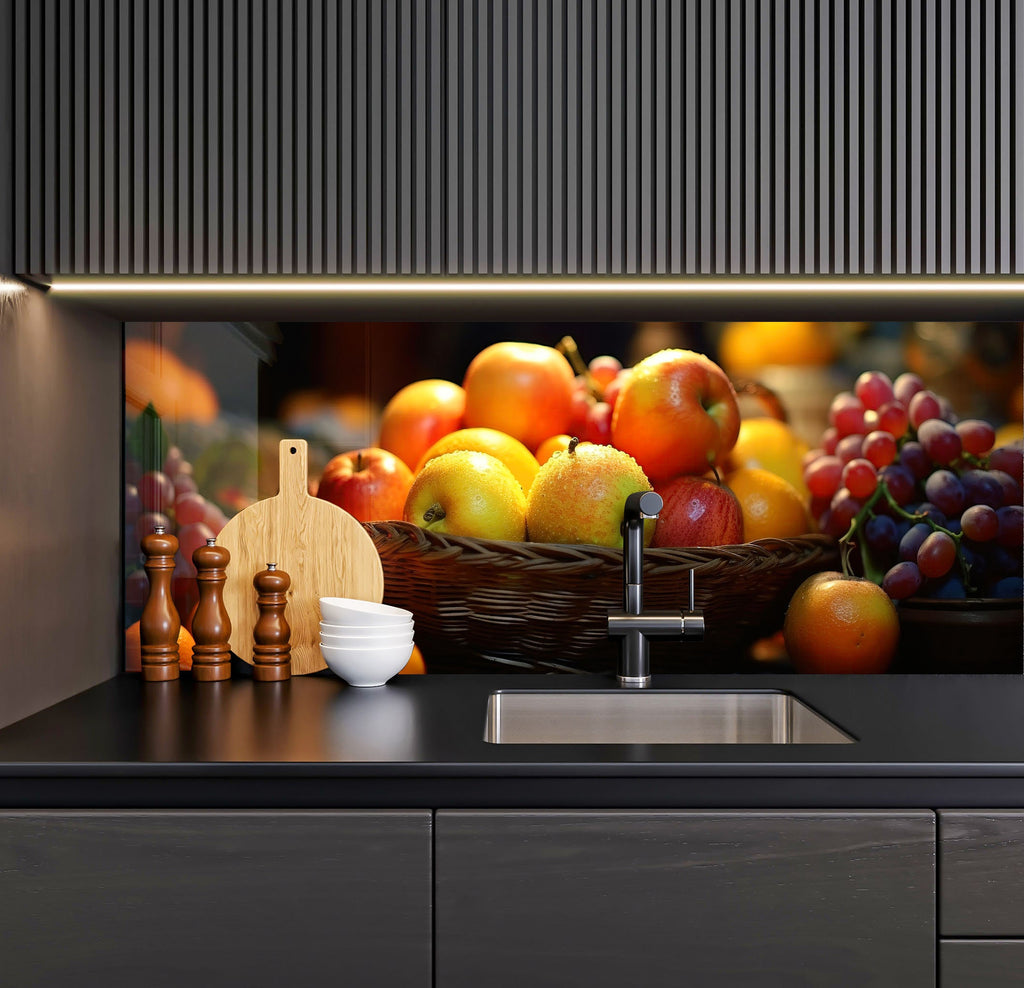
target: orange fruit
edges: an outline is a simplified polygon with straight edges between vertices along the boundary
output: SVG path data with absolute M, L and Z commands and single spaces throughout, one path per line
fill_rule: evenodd
M 403 520 L 441 534 L 523 542 L 526 534 L 526 497 L 519 482 L 505 464 L 489 454 L 473 450 L 457 450 L 436 456 L 427 462 L 415 477 L 403 513 Z
M 413 471 L 428 448 L 440 438 L 461 427 L 465 406 L 466 394 L 459 385 L 441 379 L 426 379 L 413 382 L 400 390 L 388 401 L 381 414 L 381 425 L 378 446 L 395 454 Z
M 414 645 L 411 657 L 405 666 L 400 670 L 399 674 L 425 674 L 427 671 L 425 661 L 422 653 L 418 646 Z
M 738 376 L 755 375 L 762 367 L 774 365 L 797 366 L 822 366 L 831 363 L 837 355 L 837 351 L 832 328 L 829 324 L 809 322 L 734 322 L 726 325 L 720 338 L 718 351 L 721 362 L 729 373 Z
M 429 460 L 442 454 L 462 450 L 469 450 L 486 453 L 498 459 L 506 465 L 519 482 L 524 492 L 528 491 L 539 468 L 537 460 L 527 447 L 510 435 L 495 429 L 479 427 L 461 429 L 442 437 L 424 453 L 416 468 L 417 474 Z
M 142 411 L 151 403 L 160 417 L 172 421 L 186 421 L 208 424 L 216 420 L 219 413 L 219 402 L 216 392 L 208 379 L 199 371 L 188 367 L 169 349 L 149 340 L 135 338 L 126 340 L 124 348 L 126 406 L 131 410 Z
M 882 673 L 890 666 L 898 644 L 900 627 L 897 611 L 889 597 L 878 585 L 864 578 L 848 577 L 838 572 L 826 572 L 814 575 L 803 582 L 793 595 L 786 613 L 783 632 L 788 653 L 797 671 L 811 673 Z
M 780 476 L 762 468 L 744 467 L 728 475 L 726 482 L 739 501 L 743 517 L 745 539 L 749 541 L 765 538 L 787 539 L 806 534 L 812 530 L 809 514 L 802 497 L 798 490 Z
M 785 479 L 799 492 L 805 503 L 809 503 L 809 494 L 803 479 L 803 458 L 809 446 L 793 432 L 787 424 L 775 418 L 745 418 L 741 423 L 736 443 L 727 458 L 731 468 L 752 467 L 765 469 Z
M 141 645 L 140 622 L 136 621 L 125 630 L 125 672 L 141 672 Z M 193 648 L 195 644 L 193 637 L 183 625 L 179 632 L 178 640 L 179 654 L 179 666 L 182 671 L 189 671 L 192 667 Z
M 533 450 L 547 437 L 567 430 L 571 421 L 575 374 L 569 362 L 556 348 L 532 343 L 505 341 L 489 345 L 472 359 L 462 382 L 466 393 L 465 425 L 471 427 L 489 427 L 508 433 Z
M 535 457 L 539 465 L 543 465 L 556 452 L 564 452 L 568 447 L 572 437 L 564 432 L 550 437 L 542 442 L 535 452 Z

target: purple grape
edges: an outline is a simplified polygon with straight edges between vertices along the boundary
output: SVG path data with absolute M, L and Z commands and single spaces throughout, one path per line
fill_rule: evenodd
M 996 538 L 999 532 L 999 519 L 996 509 L 986 504 L 974 504 L 963 512 L 960 521 L 963 532 L 970 539 L 976 542 L 987 542 Z
M 992 585 L 990 592 L 992 597 L 1014 599 L 1021 599 L 1024 594 L 1024 582 L 1019 576 L 1003 577 Z
M 892 600 L 901 600 L 912 596 L 919 591 L 923 583 L 923 578 L 918 567 L 914 562 L 902 561 L 893 566 L 883 577 L 882 588 Z
M 928 592 L 928 596 L 940 599 L 966 599 L 966 591 L 963 583 L 959 576 L 951 575 L 932 586 Z
M 895 551 L 898 545 L 897 527 L 892 518 L 882 515 L 877 515 L 870 518 L 864 526 L 864 539 L 868 549 L 881 555 L 887 556 Z
M 957 553 L 956 544 L 950 536 L 942 532 L 935 531 L 926 537 L 918 551 L 916 562 L 923 575 L 931 579 L 943 577 L 950 572 L 956 559 Z
M 913 524 L 900 541 L 898 550 L 900 559 L 904 561 L 915 561 L 920 547 L 924 540 L 932 531 L 931 526 L 924 522 Z
M 1001 486 L 1003 490 L 1002 505 L 1022 504 L 1022 490 L 1021 486 L 1014 478 L 1004 471 L 1000 470 L 988 470 L 990 476 L 994 477 Z
M 909 472 L 915 480 L 923 480 L 931 472 L 932 466 L 930 459 L 921 444 L 915 441 L 908 441 L 903 445 L 899 455 L 900 462 Z
M 925 482 L 925 493 L 929 501 L 942 511 L 947 517 L 959 515 L 967 502 L 963 485 L 954 473 L 948 470 L 937 470 L 929 476 Z
M 988 562 L 988 568 L 991 575 L 998 578 L 1017 575 L 1021 572 L 1021 560 L 1019 554 L 1011 552 L 1006 548 L 995 543 L 988 543 L 984 547 Z
M 910 503 L 914 496 L 914 479 L 909 470 L 902 466 L 893 464 L 883 468 L 880 472 L 880 476 L 885 482 L 889 492 L 898 505 L 904 507 Z
M 1010 505 L 998 508 L 997 513 L 999 520 L 999 532 L 997 538 L 1000 545 L 1015 548 L 1020 547 L 1024 538 L 1024 507 L 1017 505 Z
M 947 520 L 946 516 L 935 504 L 925 501 L 914 507 L 908 505 L 908 510 L 913 514 L 925 516 L 929 518 L 937 525 L 945 527 Z
M 905 405 L 909 404 L 914 395 L 926 388 L 920 376 L 911 372 L 905 372 L 897 377 L 893 383 L 893 388 L 896 399 Z
M 852 496 L 849 490 L 841 487 L 832 498 L 829 508 L 832 514 L 831 521 L 832 526 L 840 529 L 840 534 L 845 534 L 854 518 L 862 508 L 862 502 Z
M 956 413 L 950 401 L 945 396 L 939 396 L 938 398 L 941 411 L 941 418 L 946 422 L 955 425 L 959 422 L 959 417 Z
M 837 442 L 835 454 L 844 464 L 852 460 L 861 456 L 861 450 L 865 436 L 859 432 L 851 435 L 846 435 Z
M 918 440 L 931 460 L 942 467 L 951 464 L 962 454 L 962 442 L 954 427 L 949 423 L 939 419 L 930 419 L 921 423 L 917 431 Z
M 989 471 L 975 470 L 971 469 L 964 472 L 960 477 L 965 496 L 965 504 L 987 505 L 995 509 L 1001 507 L 1003 502 L 1003 488 L 998 479 L 992 476 Z

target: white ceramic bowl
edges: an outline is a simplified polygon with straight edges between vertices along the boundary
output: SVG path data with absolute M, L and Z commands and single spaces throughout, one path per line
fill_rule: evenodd
M 401 645 L 375 648 L 320 645 L 321 653 L 329 668 L 338 676 L 354 687 L 373 687 L 380 686 L 400 672 L 412 655 L 413 645 L 411 641 Z
M 413 615 L 411 611 L 385 604 L 340 597 L 322 597 L 319 601 L 322 620 L 327 622 L 360 625 L 393 624 L 412 619 Z
M 366 637 L 390 636 L 398 634 L 412 633 L 414 626 L 412 620 L 391 624 L 362 626 L 334 623 L 320 621 L 320 634 L 335 636 L 342 635 L 356 635 Z
M 400 645 L 413 642 L 413 634 L 410 630 L 390 635 L 368 636 L 342 635 L 327 635 L 321 632 L 320 641 L 322 645 L 337 647 L 365 647 L 374 648 Z

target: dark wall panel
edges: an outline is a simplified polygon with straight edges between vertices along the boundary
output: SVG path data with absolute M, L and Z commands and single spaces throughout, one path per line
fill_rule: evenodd
M 1016 0 L 228 0 L 14 0 L 16 268 L 19 272 L 138 273 L 515 274 L 1024 273 L 1024 13 Z

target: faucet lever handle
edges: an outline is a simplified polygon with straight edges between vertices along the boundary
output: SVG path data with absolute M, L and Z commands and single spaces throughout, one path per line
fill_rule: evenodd
M 693 569 L 689 569 L 689 605 L 688 610 L 692 613 L 695 609 L 695 573 Z

